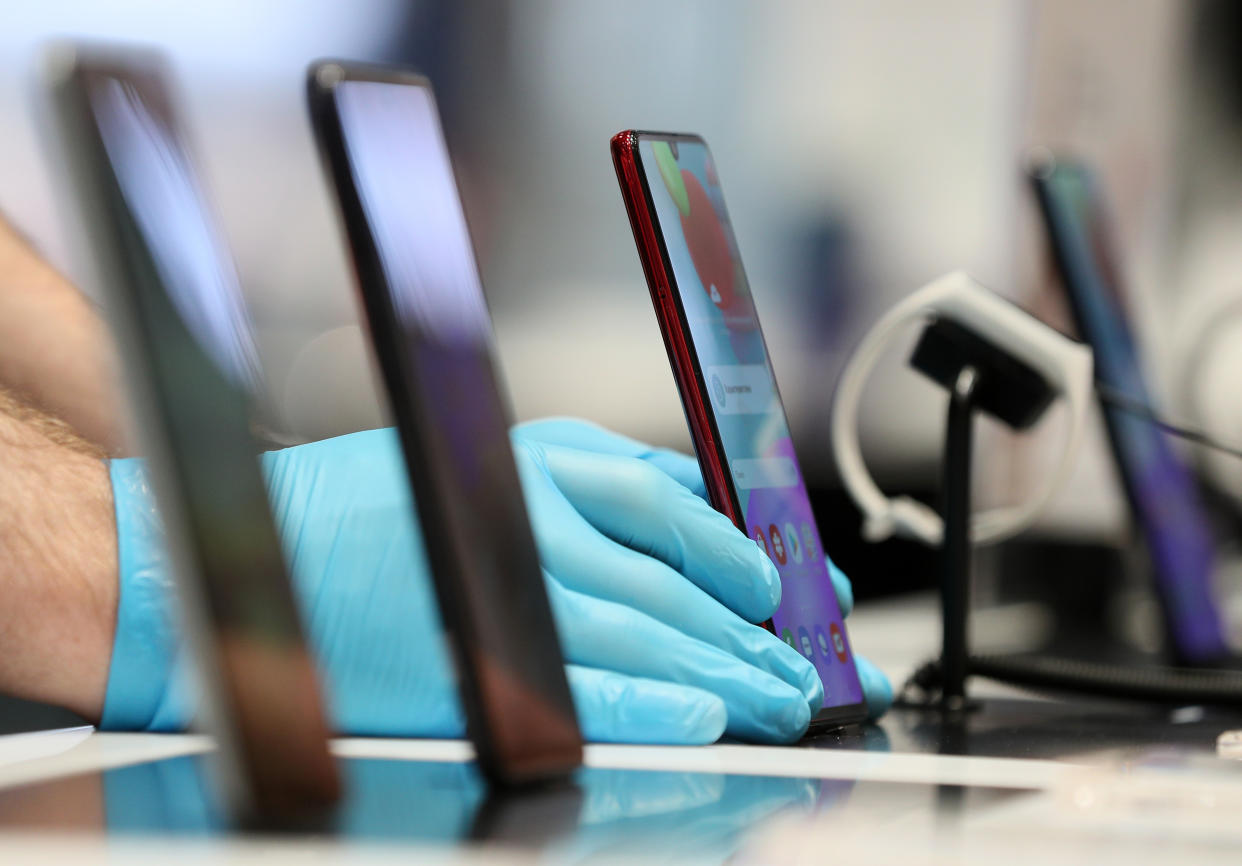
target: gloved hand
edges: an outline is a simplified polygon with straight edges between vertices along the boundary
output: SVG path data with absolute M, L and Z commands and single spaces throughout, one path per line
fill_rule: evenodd
M 543 563 L 577 709 L 586 738 L 601 741 L 700 743 L 715 741 L 724 729 L 748 739 L 783 742 L 800 736 L 823 689 L 808 662 L 780 641 L 749 625 L 730 625 L 714 643 L 694 637 L 738 618 L 679 574 L 731 587 L 730 600 L 761 619 L 780 597 L 775 571 L 753 544 L 693 497 L 673 508 L 668 478 L 637 461 L 536 445 L 516 447 L 537 535 L 558 561 Z M 376 735 L 461 736 L 464 728 L 397 443 L 392 431 L 379 429 L 264 454 L 262 464 L 312 649 L 318 659 L 335 724 L 341 732 Z M 159 524 L 140 460 L 116 460 L 110 464 L 118 528 L 120 595 L 117 631 L 101 727 L 174 731 L 185 727 L 194 715 L 196 692 L 171 606 L 172 589 Z M 644 521 L 638 512 L 630 530 L 618 512 L 603 513 L 608 496 L 591 496 L 602 472 L 617 502 L 641 503 L 668 510 L 660 520 Z M 572 543 L 558 537 L 557 526 L 576 520 Z M 630 585 L 620 595 L 601 575 Z M 556 482 L 578 486 L 562 495 Z
M 823 700 L 823 687 L 813 666 L 802 655 L 769 632 L 751 624 L 769 617 L 781 599 L 779 577 L 770 560 L 725 518 L 664 472 L 636 458 L 587 452 L 540 442 L 515 434 L 514 449 L 565 655 L 570 662 L 706 689 L 724 700 L 728 716 L 727 733 L 746 740 L 786 741 L 798 738 Z
M 659 469 L 705 502 L 707 498 L 706 488 L 697 460 L 672 450 L 657 448 L 582 420 L 569 418 L 550 418 L 518 425 L 514 430 L 514 437 L 601 455 L 610 455 L 641 460 Z M 857 655 L 855 661 L 871 719 L 879 718 L 891 705 L 893 697 L 892 687 L 887 677 L 871 662 Z M 853 593 L 849 578 L 824 554 L 843 616 L 848 616 L 853 607 Z M 713 585 L 703 585 L 709 592 L 725 601 L 738 614 L 754 622 L 767 619 L 771 612 L 761 617 L 753 617 L 753 611 L 732 603 L 734 587 Z M 572 489 L 572 482 L 566 482 L 565 489 Z M 543 551 L 544 559 L 548 560 L 549 552 Z M 722 516 L 724 523 L 732 528 L 731 524 Z

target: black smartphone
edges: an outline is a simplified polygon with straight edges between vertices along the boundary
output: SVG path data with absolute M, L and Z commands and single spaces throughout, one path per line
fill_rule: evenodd
M 1171 446 L 1166 434 L 1148 420 L 1105 403 L 1101 405 L 1112 449 L 1132 513 L 1148 549 L 1174 662 L 1201 666 L 1229 662 L 1234 658 L 1227 641 L 1215 580 L 1216 546 L 1210 520 L 1190 469 Z M 1049 158 L 1028 168 L 1052 254 L 1079 334 L 1094 350 L 1096 381 L 1143 407 L 1154 405 L 1142 369 L 1142 360 L 1126 309 L 1125 292 L 1115 260 L 1104 201 L 1094 174 L 1084 165 L 1070 160 Z
M 182 139 L 159 60 L 148 54 L 59 46 L 50 53 L 49 70 L 59 126 L 85 231 L 104 289 L 151 474 L 189 632 L 206 687 L 205 713 L 218 739 L 228 794 L 239 817 L 276 817 L 335 801 L 340 791 L 339 771 L 326 746 L 329 730 L 259 466 L 259 448 L 249 432 L 250 396 L 259 376 L 257 354 L 236 277 Z
M 467 720 L 483 769 L 497 782 L 520 783 L 563 776 L 581 764 L 581 740 L 555 626 L 509 440 L 511 418 L 492 353 L 491 326 L 469 232 L 431 87 L 425 78 L 405 71 L 324 60 L 308 70 L 308 95 L 313 126 L 335 188 L 366 317 L 404 451 L 435 584 L 458 671 Z
M 625 131 L 611 139 L 613 160 L 642 264 L 712 504 L 752 538 L 774 560 L 781 577 L 783 600 L 767 627 L 813 662 L 825 686 L 825 704 L 811 721 L 811 732 L 857 722 L 867 717 L 862 688 L 764 340 L 724 200 L 716 165 L 704 140 L 695 135 Z

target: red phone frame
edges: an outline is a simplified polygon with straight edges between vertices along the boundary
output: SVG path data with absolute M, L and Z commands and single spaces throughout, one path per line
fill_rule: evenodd
M 705 397 L 706 391 L 696 357 L 690 347 L 688 330 L 675 293 L 671 288 L 665 252 L 649 210 L 650 195 L 634 154 L 638 132 L 631 130 L 616 134 L 611 140 L 612 154 L 645 276 L 649 287 L 663 338 L 680 394 L 711 504 L 726 516 L 745 533 L 747 529 L 738 504 L 724 472 L 725 459 L 713 416 L 706 408 Z M 769 621 L 763 625 L 774 632 L 773 624 Z
M 630 129 L 620 132 L 610 139 L 611 154 L 642 266 L 679 393 L 710 502 L 714 508 L 724 514 L 749 538 L 749 532 L 736 495 L 725 470 L 727 460 L 713 414 L 707 408 L 708 396 L 702 372 L 692 346 L 692 339 L 679 296 L 672 286 L 671 267 L 661 234 L 656 226 L 650 191 L 636 154 L 639 135 L 651 135 L 666 139 L 680 139 L 706 145 L 701 136 L 678 133 L 651 132 Z M 857 704 L 823 708 L 812 720 L 810 731 L 814 733 L 864 720 L 867 716 L 865 701 Z M 770 619 L 761 625 L 775 635 L 774 622 Z M 851 661 L 857 671 L 856 661 L 851 653 Z

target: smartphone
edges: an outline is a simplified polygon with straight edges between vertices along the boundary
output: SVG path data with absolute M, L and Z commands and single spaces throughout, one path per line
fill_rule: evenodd
M 1208 515 L 1190 469 L 1171 446 L 1166 434 L 1149 421 L 1105 403 L 1101 406 L 1113 454 L 1131 510 L 1148 549 L 1174 661 L 1181 664 L 1208 665 L 1233 661 L 1221 613 L 1223 606 L 1215 584 L 1216 544 Z M 1154 405 L 1143 374 L 1139 348 L 1131 328 L 1119 273 L 1115 261 L 1104 201 L 1092 171 L 1078 162 L 1048 159 L 1030 167 L 1028 177 L 1036 195 L 1054 261 L 1078 331 L 1094 352 L 1096 380 L 1142 406 Z
M 259 449 L 249 430 L 249 401 L 259 378 L 258 357 L 236 276 L 182 138 L 159 59 L 142 53 L 60 46 L 49 57 L 49 76 L 77 204 L 107 301 L 133 403 L 188 630 L 208 699 L 200 712 L 212 721 L 226 793 L 238 818 L 280 818 L 334 802 L 342 782 L 327 745 L 329 728 L 259 466 Z
M 566 776 L 581 763 L 581 739 L 555 627 L 508 433 L 512 420 L 493 356 L 491 326 L 467 225 L 431 87 L 425 77 L 395 69 L 324 60 L 312 66 L 307 77 L 313 126 L 334 187 L 354 263 L 358 289 L 402 444 L 436 588 L 458 672 L 465 712 L 482 768 L 495 780 L 509 785 Z
M 767 553 L 781 574 L 782 600 L 771 621 L 762 624 L 808 658 L 818 670 L 825 689 L 825 706 L 812 718 L 812 732 L 864 720 L 866 708 L 845 625 L 830 579 L 827 556 L 812 512 L 764 340 L 723 197 L 717 167 L 703 138 L 688 134 L 624 131 L 611 138 L 611 149 L 619 183 L 711 503 Z

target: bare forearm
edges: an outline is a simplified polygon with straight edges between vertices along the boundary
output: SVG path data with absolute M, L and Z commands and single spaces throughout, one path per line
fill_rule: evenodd
M 124 447 L 115 375 L 114 348 L 99 314 L 75 287 L 36 254 L 4 221 L 0 218 L 0 384 L 29 403 L 68 422 L 81 435 L 110 453 L 121 453 Z
M 0 600 L 0 692 L 64 706 L 95 720 L 102 708 L 115 626 L 117 599 L 117 559 L 115 521 L 107 469 L 99 454 L 62 425 L 0 391 Z

